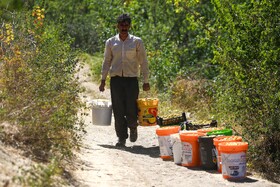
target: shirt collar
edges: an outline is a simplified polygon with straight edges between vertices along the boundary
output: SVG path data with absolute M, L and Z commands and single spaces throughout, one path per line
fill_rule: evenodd
M 121 40 L 119 36 L 119 32 L 116 36 L 116 37 L 120 42 Z M 127 39 L 131 39 L 132 35 L 128 34 L 128 35 Z

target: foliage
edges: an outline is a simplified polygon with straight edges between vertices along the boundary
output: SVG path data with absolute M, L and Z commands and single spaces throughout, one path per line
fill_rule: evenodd
M 122 4 L 122 0 L 112 1 L 106 0 L 102 1 L 92 0 L 70 0 L 66 3 L 63 1 L 44 1 L 44 3 L 50 19 L 57 23 L 60 23 L 63 27 L 65 32 L 75 39 L 72 46 L 92 54 L 98 52 L 104 48 L 105 39 L 111 35 L 115 28 L 114 22 L 117 14 L 121 12 L 118 7 Z
M 77 115 L 78 109 L 82 106 L 78 97 L 80 90 L 78 83 L 73 76 L 77 61 L 75 60 L 76 56 L 72 51 L 69 45 L 71 41 L 68 37 L 62 34 L 58 25 L 55 26 L 44 20 L 44 9 L 36 6 L 33 10 L 15 14 L 12 23 L 3 23 L 1 29 L 1 53 L 0 86 L 1 90 L 0 95 L 0 102 L 1 106 L 0 111 L 1 121 L 7 121 L 18 128 L 20 132 L 11 137 L 11 141 L 17 141 L 19 145 L 23 144 L 29 148 L 33 155 L 41 159 L 47 159 L 51 156 L 67 157 L 71 157 L 73 147 L 77 146 L 79 142 L 79 138 L 77 130 L 82 130 L 81 124 L 78 120 Z
M 0 17 L 3 17 L 1 16 L 5 17 L 5 12 L 10 11 L 17 10 L 21 9 L 24 3 L 22 2 L 24 1 L 18 0 L 1 0 L 0 3 Z
M 84 54 L 80 55 L 79 59 L 80 61 L 90 65 L 91 73 L 91 77 L 92 77 L 94 81 L 99 82 L 101 81 L 101 77 L 100 74 L 102 66 L 103 60 L 102 54 L 101 53 L 97 53 L 93 56 L 92 56 L 88 54 Z
M 178 80 L 174 81 L 173 85 L 171 88 L 172 92 L 172 96 L 171 98 L 173 103 L 176 107 L 183 108 L 187 111 L 192 111 L 192 113 L 195 113 L 196 120 L 201 120 L 206 121 L 213 120 L 213 118 L 209 112 L 211 110 L 210 108 L 212 101 L 212 99 L 208 92 L 209 86 L 210 88 L 209 81 L 205 79 L 197 80 L 190 80 L 178 78 Z
M 153 82 L 157 84 L 157 88 L 166 91 L 177 76 L 184 78 L 190 77 L 195 79 L 203 77 L 211 78 L 216 75 L 215 68 L 211 63 L 212 52 L 211 49 L 211 36 L 210 27 L 213 22 L 210 2 L 204 2 L 187 7 L 183 4 L 179 9 L 179 4 L 169 1 L 157 0 L 155 1 L 131 1 L 127 6 L 128 12 L 130 12 L 135 20 L 133 23 L 133 33 L 142 37 L 146 43 L 150 65 L 151 72 L 153 73 L 152 78 Z
M 45 9 L 46 17 L 39 21 L 37 15 L 35 26 L 29 16 L 23 16 L 27 24 L 23 28 L 23 20 L 12 21 L 3 23 L 1 27 L 1 62 L 1 83 L 0 104 L 10 107 L 1 108 L 1 115 L 7 119 L 15 119 L 16 124 L 22 124 L 24 120 L 29 119 L 23 126 L 34 125 L 35 129 L 44 129 L 47 138 L 51 138 L 47 143 L 49 148 L 60 143 L 52 138 L 49 125 L 56 123 L 61 136 L 75 127 L 69 124 L 75 121 L 75 117 L 71 118 L 80 104 L 76 99 L 78 92 L 76 82 L 69 76 L 74 72 L 75 62 L 71 47 L 98 56 L 95 58 L 83 56 L 82 60 L 91 60 L 93 74 L 99 79 L 102 61 L 101 57 L 106 39 L 116 34 L 115 19 L 121 13 L 128 12 L 132 18 L 132 26 L 131 33 L 142 38 L 147 49 L 151 75 L 151 84 L 167 108 L 173 108 L 171 101 L 179 108 L 188 110 L 196 113 L 201 112 L 200 117 L 212 118 L 212 115 L 220 121 L 229 124 L 250 143 L 250 161 L 258 171 L 270 174 L 270 178 L 277 181 L 278 169 L 280 165 L 279 134 L 280 126 L 279 119 L 280 115 L 279 110 L 279 33 L 279 0 L 258 1 L 246 0 L 214 0 L 210 1 L 202 0 L 144 0 L 140 1 L 136 0 L 76 0 L 60 1 L 28 0 L 27 4 L 31 12 L 34 3 L 41 3 Z M 38 116 L 44 117 L 43 124 L 36 120 Z M 72 37 L 73 41 L 70 46 L 68 35 Z M 35 82 L 37 86 L 30 86 L 31 82 Z M 0 6 L 8 1 L 1 1 Z M 19 8 L 11 6 L 11 10 Z M 60 100 L 69 101 L 65 103 Z M 66 113 L 65 118 L 61 116 Z M 50 20 L 45 24 L 45 20 Z
M 271 174 L 276 172 L 280 166 L 280 151 L 279 132 L 280 128 L 279 117 L 279 67 L 280 52 L 279 47 L 280 42 L 279 37 L 280 30 L 279 25 L 279 11 L 277 11 L 280 7 L 279 1 L 275 0 L 265 1 L 242 1 L 213 0 L 217 17 L 216 29 L 219 34 L 216 41 L 214 50 L 215 56 L 214 60 L 220 67 L 220 73 L 217 79 L 215 98 L 217 102 L 217 107 L 218 113 L 222 114 L 224 120 L 242 127 L 241 132 L 245 139 L 249 141 L 251 152 L 250 159 L 259 170 L 269 174 L 269 177 L 276 179 L 278 177 Z M 229 116 L 232 116 L 231 121 L 228 121 Z M 271 167 L 266 167 L 266 165 L 271 165 Z
M 201 77 L 212 78 L 217 74 L 216 69 L 211 63 L 212 54 L 210 42 L 212 33 L 211 26 L 213 22 L 211 4 L 207 1 L 200 3 L 193 3 L 190 7 L 185 6 L 180 10 L 178 2 L 173 5 L 171 1 L 159 0 L 154 1 L 120 0 L 113 1 L 109 0 L 100 1 L 96 0 L 85 0 L 83 1 L 71 0 L 66 4 L 62 1 L 57 1 L 45 2 L 46 9 L 50 18 L 56 22 L 62 23 L 65 30 L 70 36 L 74 38 L 74 45 L 91 54 L 103 51 L 105 42 L 107 39 L 116 33 L 116 17 L 124 12 L 128 12 L 132 18 L 132 26 L 131 33 L 142 38 L 149 53 L 150 68 L 152 73 L 151 80 L 156 84 L 158 89 L 167 89 L 172 81 L 178 74 L 182 77 L 195 77 L 195 79 Z

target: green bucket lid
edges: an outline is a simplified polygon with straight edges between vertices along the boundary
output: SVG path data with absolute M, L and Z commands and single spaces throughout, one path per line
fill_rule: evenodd
M 207 131 L 207 136 L 213 136 L 214 135 L 215 136 L 220 135 L 231 136 L 232 134 L 232 129 L 225 129 L 221 130 L 216 130 L 208 132 Z

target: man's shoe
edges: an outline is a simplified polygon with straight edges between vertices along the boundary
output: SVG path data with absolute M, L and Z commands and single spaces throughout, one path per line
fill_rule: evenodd
M 130 140 L 131 142 L 135 142 L 137 139 L 138 138 L 137 127 L 133 127 L 135 128 L 130 128 Z
M 125 139 L 119 139 L 117 143 L 116 142 L 116 147 L 125 147 L 126 141 Z

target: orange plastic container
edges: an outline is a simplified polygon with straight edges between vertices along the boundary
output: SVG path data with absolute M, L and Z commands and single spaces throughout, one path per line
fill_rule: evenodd
M 222 164 L 222 172 L 223 178 L 231 180 L 237 180 L 244 179 L 246 176 L 246 153 L 248 149 L 248 143 L 246 142 L 221 142 L 223 143 L 219 143 L 218 148 L 221 154 Z
M 193 134 L 194 133 L 199 135 L 200 136 L 206 136 L 206 133 L 204 132 L 198 132 L 198 130 L 184 130 L 180 131 L 180 134 Z
M 180 134 L 190 134 L 197 133 L 197 130 L 182 130 L 181 129 Z
M 213 139 L 213 143 L 216 148 L 215 153 L 216 151 L 217 161 L 217 166 L 218 172 L 222 173 L 222 163 L 221 156 L 220 152 L 218 148 L 218 145 L 223 142 L 240 142 L 242 141 L 242 137 L 240 136 L 219 136 Z
M 173 159 L 173 153 L 172 148 L 171 139 L 170 135 L 173 134 L 178 133 L 180 130 L 180 126 L 169 126 L 167 127 L 157 128 L 156 131 L 157 136 L 158 134 L 158 138 L 160 150 L 160 157 L 164 160 L 169 160 Z
M 199 133 L 195 132 L 191 133 L 180 133 L 180 137 L 182 144 L 182 161 L 181 165 L 183 166 L 192 167 L 196 167 L 201 165 L 201 163 L 199 151 L 199 147 L 198 138 L 200 135 Z

